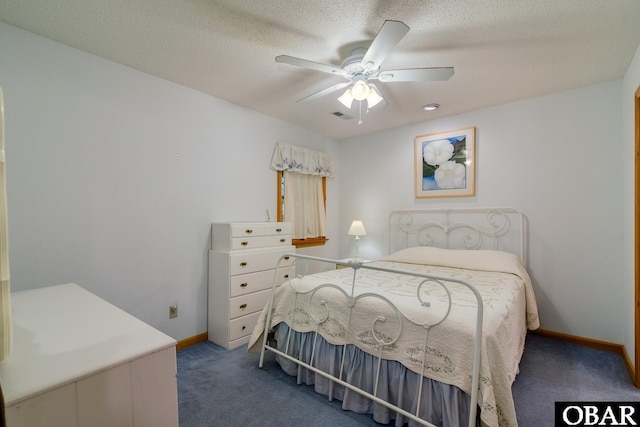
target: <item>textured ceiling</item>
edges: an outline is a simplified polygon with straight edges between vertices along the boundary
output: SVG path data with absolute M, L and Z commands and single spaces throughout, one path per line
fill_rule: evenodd
M 231 102 L 282 119 L 335 138 L 348 137 L 591 84 L 622 78 L 640 41 L 640 0 L 348 0 L 51 0 L 0 0 L 0 20 L 74 47 Z M 283 54 L 338 66 L 355 45 L 366 45 L 375 35 L 385 20 L 401 20 L 411 28 L 380 69 L 453 66 L 456 74 L 447 82 L 378 84 L 389 105 L 369 112 L 358 126 L 357 111 L 345 108 L 336 99 L 340 92 L 303 105 L 295 101 L 344 80 L 339 77 L 274 62 L 274 57 Z M 426 103 L 440 103 L 442 108 L 428 114 L 419 108 Z M 350 121 L 333 115 L 337 110 L 352 118 Z

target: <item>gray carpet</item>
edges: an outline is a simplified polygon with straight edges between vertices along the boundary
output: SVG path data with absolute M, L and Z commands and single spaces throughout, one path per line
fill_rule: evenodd
M 229 351 L 209 342 L 204 342 L 177 352 L 179 412 L 180 427 L 239 426 L 277 426 L 302 425 L 306 427 L 337 426 L 378 426 L 371 416 L 343 411 L 338 401 L 332 401 L 314 392 L 311 386 L 297 385 L 295 379 L 283 373 L 275 361 L 272 354 L 268 354 L 263 370 L 257 367 L 259 356 L 247 352 L 245 346 Z M 554 426 L 554 401 L 640 401 L 640 391 L 634 387 L 621 357 L 613 353 L 589 348 L 529 333 L 520 367 L 520 372 L 512 388 L 520 427 Z

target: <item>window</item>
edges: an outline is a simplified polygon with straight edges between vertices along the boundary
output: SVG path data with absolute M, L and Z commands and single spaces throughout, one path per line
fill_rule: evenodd
M 327 240 L 326 233 L 326 177 L 299 174 L 294 172 L 277 171 L 277 220 L 292 222 L 293 234 L 292 243 L 297 247 L 302 247 L 324 245 Z M 295 202 L 302 199 L 302 203 Z
M 326 231 L 326 178 L 332 176 L 330 158 L 324 153 L 309 150 L 305 148 L 279 143 L 274 151 L 271 167 L 277 171 L 277 220 L 291 222 L 293 244 L 297 247 L 324 245 L 327 240 Z

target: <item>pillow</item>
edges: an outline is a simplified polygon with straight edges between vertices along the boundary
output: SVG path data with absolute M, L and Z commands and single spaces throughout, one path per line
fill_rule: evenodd
M 487 271 L 495 271 L 512 273 L 521 276 L 526 273 L 523 263 L 515 254 L 494 250 L 466 250 L 446 249 L 423 246 L 419 246 L 400 250 L 381 259 L 383 260 L 416 264 L 435 265 L 469 269 Z

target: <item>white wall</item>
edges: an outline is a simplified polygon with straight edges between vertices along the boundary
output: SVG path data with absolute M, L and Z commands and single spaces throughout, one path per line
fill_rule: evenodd
M 634 239 L 635 234 L 634 213 L 634 192 L 640 190 L 634 188 L 635 144 L 635 93 L 640 85 L 640 46 L 639 46 L 623 81 L 622 99 L 623 119 L 623 145 L 622 155 L 624 202 L 624 211 L 623 225 L 625 231 L 623 241 L 623 259 L 624 265 L 623 274 L 625 286 L 624 293 L 627 308 L 626 312 L 627 316 L 625 320 L 626 326 L 625 346 L 630 357 L 634 359 L 635 334 L 635 328 L 640 326 L 635 324 L 635 320 L 634 257 L 635 250 Z
M 179 340 L 207 331 L 207 254 L 211 221 L 266 220 L 266 208 L 275 220 L 276 176 L 269 166 L 274 145 L 281 140 L 336 154 L 336 141 L 309 131 L 73 49 L 0 22 L 0 82 L 5 94 L 5 108 L 11 283 L 13 292 L 73 281 Z M 312 252 L 327 257 L 338 252 L 338 178 L 328 180 L 329 244 Z M 168 306 L 175 300 L 179 305 L 179 318 L 168 320 Z
M 276 141 L 295 143 L 330 152 L 338 176 L 328 181 L 329 244 L 304 252 L 329 257 L 352 255 L 354 242 L 345 235 L 353 218 L 364 219 L 368 233 L 359 246 L 363 257 L 376 257 L 387 253 L 386 230 L 388 213 L 391 209 L 436 206 L 507 205 L 522 209 L 529 219 L 530 241 L 529 263 L 540 306 L 542 327 L 561 332 L 632 346 L 632 194 L 632 93 L 640 80 L 638 53 L 623 82 L 610 82 L 337 142 L 329 138 L 87 54 L 0 23 L 0 82 L 5 92 L 5 102 L 12 286 L 14 291 L 73 281 L 180 340 L 206 331 L 206 262 L 210 221 L 264 220 L 266 208 L 275 216 L 275 175 L 267 166 Z M 476 125 L 477 137 L 477 194 L 474 198 L 415 199 L 413 192 L 413 140 L 416 135 Z M 168 320 L 168 305 L 177 299 L 181 311 L 178 319 Z
M 621 157 L 622 153 L 621 82 L 615 81 L 486 109 L 378 133 L 341 141 L 341 181 L 348 184 L 349 190 L 341 193 L 340 207 L 341 231 L 345 231 L 353 218 L 362 218 L 369 234 L 361 240 L 360 253 L 364 258 L 387 254 L 387 220 L 390 209 L 459 206 L 510 206 L 523 210 L 529 221 L 529 267 L 538 299 L 542 328 L 622 344 L 625 339 L 626 286 L 623 280 L 623 195 Z M 413 143 L 416 135 L 476 126 L 476 196 L 467 198 L 415 199 L 413 187 Z M 353 251 L 353 242 L 342 239 L 341 256 L 346 256 Z

